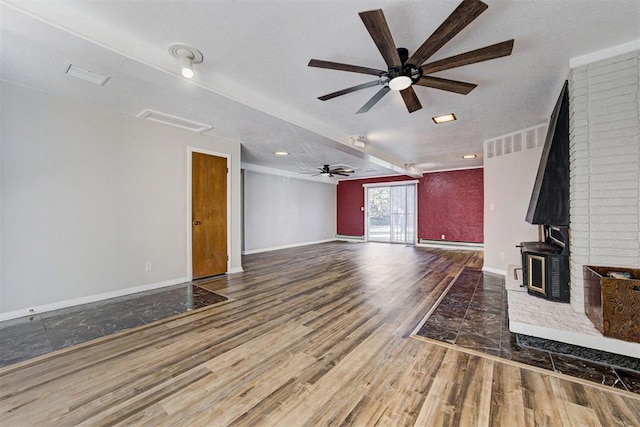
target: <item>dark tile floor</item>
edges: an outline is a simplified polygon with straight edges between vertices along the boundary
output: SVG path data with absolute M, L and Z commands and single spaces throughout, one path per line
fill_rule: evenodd
M 508 320 L 507 292 L 504 288 L 504 279 L 500 276 L 485 274 L 479 269 L 465 268 L 444 298 L 417 333 L 417 335 L 442 341 L 512 360 L 637 393 L 640 393 L 640 359 L 613 354 L 538 338 L 514 334 L 509 331 Z
M 16 319 L 0 322 L 0 367 L 9 365 L 57 350 L 175 315 L 223 301 L 228 298 L 191 284 L 183 284 L 156 290 L 143 292 L 93 303 L 81 305 Z

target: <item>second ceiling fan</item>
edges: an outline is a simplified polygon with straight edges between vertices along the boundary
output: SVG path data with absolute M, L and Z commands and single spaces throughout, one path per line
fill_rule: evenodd
M 424 86 L 466 95 L 477 86 L 476 84 L 428 76 L 427 74 L 510 55 L 513 47 L 513 39 L 422 65 L 444 45 L 489 7 L 480 0 L 463 0 L 444 22 L 434 32 L 410 57 L 406 48 L 396 47 L 382 10 L 375 10 L 358 13 L 385 61 L 388 69 L 384 70 L 313 59 L 307 66 L 373 75 L 377 76 L 378 80 L 358 85 L 322 96 L 317 99 L 324 101 L 370 87 L 383 86 L 356 114 L 367 112 L 391 90 L 396 90 L 400 92 L 409 113 L 419 110 L 422 106 L 414 90 L 413 85 Z

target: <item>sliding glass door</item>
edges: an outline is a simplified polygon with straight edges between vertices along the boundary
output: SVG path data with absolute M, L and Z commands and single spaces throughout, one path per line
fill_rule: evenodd
M 367 220 L 367 240 L 372 241 L 411 244 L 415 244 L 416 229 L 416 183 L 398 185 L 366 186 Z

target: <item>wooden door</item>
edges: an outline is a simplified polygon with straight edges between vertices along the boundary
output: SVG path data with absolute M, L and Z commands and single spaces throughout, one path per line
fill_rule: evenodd
M 192 157 L 192 270 L 194 279 L 226 273 L 227 268 L 228 255 L 227 248 L 227 158 L 193 152 Z

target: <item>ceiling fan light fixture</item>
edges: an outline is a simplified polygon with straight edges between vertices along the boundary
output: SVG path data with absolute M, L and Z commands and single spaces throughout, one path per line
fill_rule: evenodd
M 457 120 L 457 119 L 454 113 L 450 113 L 444 115 L 433 117 L 432 118 L 435 124 L 440 124 L 448 122 Z
M 402 75 L 400 76 L 395 77 L 389 81 L 389 88 L 396 91 L 400 91 L 406 89 L 411 86 L 412 82 L 411 78 L 407 76 Z

